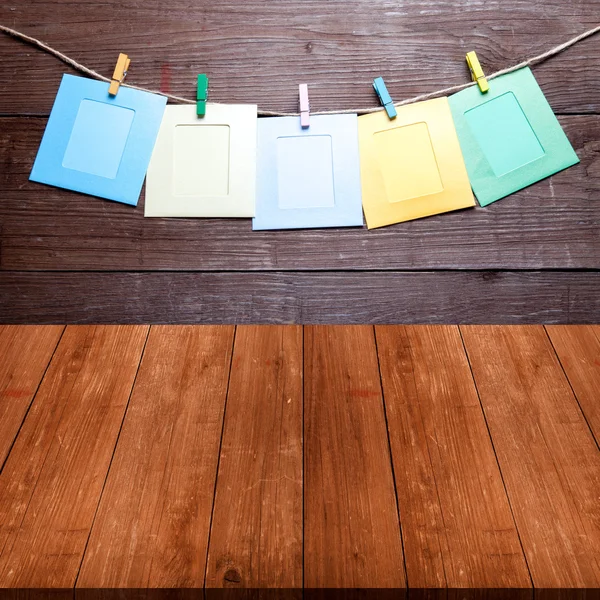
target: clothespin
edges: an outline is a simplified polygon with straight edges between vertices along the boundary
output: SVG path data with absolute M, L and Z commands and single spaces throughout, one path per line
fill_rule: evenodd
M 197 78 L 197 102 L 196 106 L 197 112 L 197 116 L 201 117 L 205 116 L 206 112 L 206 102 L 208 99 L 208 78 L 206 74 L 199 74 Z
M 309 110 L 309 104 L 308 89 L 307 84 L 300 84 L 299 87 L 300 116 L 301 128 L 308 128 L 310 123 Z
M 129 68 L 130 60 L 126 54 L 120 53 L 115 67 L 109 88 L 109 95 L 116 96 L 118 92 L 119 88 L 125 77 Z
M 392 119 L 396 118 L 397 114 L 392 100 L 389 94 L 382 77 L 379 77 L 373 80 L 373 86 L 379 98 L 380 102 L 384 107 L 386 111 L 389 118 Z
M 479 61 L 475 51 L 472 51 L 466 54 L 466 59 L 473 81 L 476 81 L 479 88 L 482 93 L 486 93 L 489 89 L 489 85 L 482 69 Z

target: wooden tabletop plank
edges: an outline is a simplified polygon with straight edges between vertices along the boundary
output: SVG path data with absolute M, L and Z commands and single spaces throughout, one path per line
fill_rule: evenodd
M 0 209 L 2 243 L 0 247 L 0 268 L 7 270 L 151 270 L 162 269 L 216 271 L 262 270 L 363 270 L 476 269 L 597 268 L 600 251 L 600 204 L 594 201 L 600 194 L 600 116 L 564 116 L 560 120 L 582 163 L 487 207 L 454 212 L 374 230 L 354 228 L 253 232 L 250 219 L 159 219 L 143 217 L 143 193 L 137 208 L 27 181 L 45 125 L 46 119 L 4 119 L 0 128 L 0 163 L 7 167 L 0 170 L 3 197 Z
M 123 556 L 112 542 L 132 538 L 131 522 L 159 524 L 135 564 L 152 563 L 146 583 L 130 582 L 132 599 L 144 585 L 202 587 L 206 546 L 219 443 L 206 443 L 205 431 L 221 430 L 234 328 L 156 327 L 151 330 L 101 502 L 96 509 L 127 402 L 146 337 L 146 327 L 67 327 L 0 477 L 0 588 L 72 588 L 92 522 L 97 512 L 78 589 L 86 594 L 96 584 L 82 581 L 87 567 L 105 577 L 110 595 L 118 584 L 110 579 Z M 384 424 L 388 421 L 402 524 L 409 587 L 419 593 L 449 588 L 448 598 L 461 597 L 474 588 L 487 597 L 502 597 L 502 589 L 492 587 L 505 576 L 511 599 L 519 583 L 509 579 L 522 571 L 511 535 L 489 445 L 485 450 L 483 420 L 456 327 L 376 327 L 386 413 L 377 374 L 376 347 L 371 327 L 346 328 L 306 326 L 305 499 L 306 524 L 319 524 L 307 549 L 304 582 L 310 587 L 309 572 L 322 575 L 323 587 L 365 588 L 364 581 L 385 580 L 397 564 L 388 554 L 401 552 L 392 474 Z M 600 454 L 569 383 L 580 399 L 592 391 L 599 328 L 548 328 L 549 338 L 542 327 L 462 327 L 464 340 L 525 553 L 539 597 L 556 598 L 556 590 L 598 588 L 600 535 L 596 501 L 600 487 Z M 284 421 L 286 390 L 298 388 L 300 373 L 286 372 L 285 358 L 291 354 L 300 370 L 300 328 L 241 327 L 233 363 L 218 486 L 232 506 L 216 501 L 212 535 L 225 531 L 219 555 L 251 585 L 276 575 L 279 586 L 302 570 L 296 562 L 275 565 L 257 560 L 270 545 L 256 546 L 254 530 L 241 531 L 244 522 L 275 524 L 265 513 L 269 505 L 283 503 L 281 485 L 270 495 L 265 474 L 291 466 L 295 478 L 298 468 L 298 416 Z M 120 495 L 131 495 L 149 479 L 163 485 L 151 514 L 119 513 Z M 186 537 L 185 526 L 195 517 L 186 505 L 191 484 L 196 494 L 208 487 L 204 500 L 192 495 L 194 507 L 207 516 L 199 534 Z M 276 463 L 253 464 L 252 447 L 282 447 L 281 439 L 290 441 Z M 223 364 L 221 381 L 204 391 L 211 363 L 206 357 L 218 355 Z M 260 411 L 242 401 L 261 392 L 280 401 Z M 213 471 L 209 483 L 186 480 L 190 463 Z M 115 562 L 96 562 L 107 546 L 113 549 Z M 146 424 L 137 437 L 127 432 L 133 419 Z M 90 556 L 96 534 L 103 531 L 100 555 Z M 159 457 L 155 447 L 171 443 L 170 458 Z M 157 397 L 158 388 L 170 399 L 169 412 Z M 238 496 L 258 479 L 248 502 Z M 235 523 L 238 507 L 253 517 Z M 222 400 L 207 408 L 211 388 Z M 158 415 L 186 425 L 164 426 Z M 117 481 L 116 467 L 134 476 Z M 239 543 L 239 559 L 225 550 Z M 186 567 L 201 574 L 192 584 Z M 193 398 L 186 413 L 179 398 Z M 404 585 L 389 585 L 401 597 Z M 259 355 L 272 363 L 257 367 Z M 237 584 L 225 591 L 243 592 Z M 392 503 L 375 504 L 392 495 Z M 112 496 L 116 509 L 106 510 Z M 256 506 L 264 506 L 256 521 Z M 23 326 L 24 339 L 32 334 Z
M 535 588 L 561 590 L 576 588 L 592 590 L 600 587 L 600 523 L 598 519 L 598 499 L 600 495 L 600 453 L 543 327 L 460 326 L 467 351 Z
M 75 582 L 139 363 L 148 330 L 146 326 L 68 326 L 62 338 L 0 477 L 0 580 L 5 588 L 72 588 Z
M 17 323 L 25 321 L 39 323 L 75 322 L 114 323 L 236 323 L 240 324 L 333 323 L 487 323 L 540 323 L 597 322 L 600 314 L 600 272 L 456 272 L 292 273 L 0 273 L 0 322 Z
M 459 331 L 457 326 L 376 326 L 376 337 L 403 535 L 408 584 L 410 591 L 444 588 L 495 598 L 531 598 L 531 581 Z
M 600 443 L 600 403 L 599 399 L 600 381 L 600 325 L 576 325 L 568 326 L 546 326 L 547 332 L 564 370 L 567 376 L 587 421 L 595 437 L 597 443 Z
M 330 326 L 305 326 L 304 332 L 304 586 L 314 590 L 331 588 L 394 590 L 398 597 L 404 593 L 406 585 L 400 532 L 373 328 L 369 326 L 342 327 Z
M 255 590 L 264 588 L 277 589 L 280 598 L 302 597 L 303 526 L 302 489 L 302 328 L 295 326 L 238 326 L 236 332 L 211 531 L 206 580 L 207 592 L 214 592 L 216 588 Z M 223 598 L 223 593 L 217 593 L 216 598 Z
M 0 363 L 0 472 L 42 378 L 64 330 L 64 326 L 0 326 L 0 345 L 2 356 Z
M 233 338 L 233 326 L 211 327 L 187 327 L 160 326 L 152 327 L 127 414 L 77 583 L 77 589 L 122 588 L 203 588 L 209 528 Z
M 119 52 L 126 52 L 132 59 L 127 82 L 194 98 L 196 73 L 209 73 L 211 100 L 230 103 L 253 102 L 265 109 L 297 111 L 297 81 L 308 81 L 313 111 L 377 106 L 371 84 L 374 77 L 383 76 L 393 98 L 399 100 L 469 81 L 464 54 L 475 48 L 487 73 L 514 65 L 548 50 L 598 24 L 599 0 L 543 0 L 539 2 L 481 3 L 468 0 L 437 2 L 418 0 L 400 5 L 382 1 L 347 0 L 271 2 L 267 0 L 228 1 L 216 3 L 170 0 L 168 7 L 158 0 L 148 0 L 142 4 L 134 0 L 57 1 L 49 2 L 33 1 L 8 3 L 0 8 L 0 22 L 38 38 L 83 64 L 110 78 Z M 62 62 L 36 49 L 0 34 L 0 113 L 49 113 L 62 72 L 74 72 Z M 536 67 L 535 73 L 555 110 L 570 112 L 600 112 L 600 40 L 595 37 Z

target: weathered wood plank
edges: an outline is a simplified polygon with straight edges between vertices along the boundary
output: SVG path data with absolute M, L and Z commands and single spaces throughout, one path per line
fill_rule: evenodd
M 140 359 L 148 328 L 127 326 L 88 327 L 68 326 L 62 338 L 0 477 L 0 581 L 3 588 L 73 588 L 76 579 Z
M 599 268 L 600 248 L 600 186 L 600 116 L 569 116 L 560 119 L 580 158 L 581 163 L 490 206 L 451 213 L 371 231 L 354 229 L 251 232 L 251 220 L 179 219 L 143 219 L 143 197 L 135 208 L 27 181 L 43 130 L 45 119 L 2 119 L 0 138 L 0 179 L 2 183 L 0 267 L 5 270 L 191 270 L 214 271 L 247 270 L 404 270 L 468 268 L 489 269 Z
M 0 323 L 62 323 L 228 323 L 382 323 L 592 323 L 600 321 L 600 272 L 454 272 L 376 273 L 129 273 L 0 273 Z
M 574 326 L 548 326 L 547 331 L 554 348 L 576 396 L 582 410 L 595 437 L 597 443 L 600 443 L 600 403 L 599 399 L 600 381 L 600 325 Z
M 310 82 L 312 110 L 365 107 L 377 105 L 370 83 L 375 75 L 383 75 L 394 98 L 403 99 L 469 80 L 464 60 L 466 51 L 476 49 L 488 73 L 511 65 L 547 50 L 598 24 L 598 0 L 512 2 L 509 6 L 461 0 L 445 2 L 416 1 L 400 5 L 383 1 L 272 2 L 265 0 L 214 3 L 171 0 L 167 6 L 156 0 L 54 2 L 31 0 L 6 4 L 0 8 L 0 22 L 39 38 L 104 75 L 110 76 L 120 50 L 132 56 L 129 82 L 193 98 L 196 73 L 207 72 L 211 78 L 211 99 L 221 102 L 257 102 L 264 109 L 297 111 L 297 81 Z M 62 73 L 71 70 L 50 55 L 0 35 L 0 113 L 48 113 Z M 586 41 L 535 69 L 537 75 L 555 110 L 571 112 L 600 112 L 599 38 Z
M 369 326 L 344 327 L 326 326 L 305 326 L 304 334 L 304 586 L 310 590 L 341 588 L 357 590 L 394 590 L 397 598 L 404 594 L 406 585 L 400 531 L 373 328 Z
M 247 589 L 264 594 L 266 587 L 279 598 L 301 598 L 303 579 L 303 527 L 302 380 L 302 328 L 293 326 L 238 326 L 236 332 L 211 530 L 206 580 L 207 596 L 221 598 L 225 595 L 214 588 L 222 588 L 238 597 L 246 597 Z
M 210 521 L 226 392 L 230 366 L 234 326 L 214 327 L 187 327 L 159 326 L 152 327 L 106 485 L 77 583 L 77 589 L 158 588 L 203 588 Z
M 402 528 L 409 591 L 427 592 L 442 588 L 487 598 L 531 598 L 531 581 L 461 338 L 457 326 L 377 326 L 375 331 Z
M 595 590 L 596 595 L 600 585 L 600 522 L 598 518 L 598 500 L 600 493 L 600 453 L 543 327 L 463 326 L 462 331 L 465 344 L 535 588 L 543 591 Z
M 0 472 L 42 378 L 64 330 L 64 326 L 0 326 L 0 346 L 1 350 L 0 369 Z

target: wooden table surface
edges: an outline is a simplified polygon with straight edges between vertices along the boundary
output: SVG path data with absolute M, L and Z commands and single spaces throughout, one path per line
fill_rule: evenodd
M 600 407 L 600 326 L 213 326 L 0 326 L 0 347 L 10 350 L 0 365 L 0 598 L 127 600 L 183 598 L 235 599 L 301 600 L 303 587 L 307 598 L 400 598 L 492 600 L 596 600 L 600 595 Z
M 251 232 L 251 220 L 143 219 L 143 192 L 137 209 L 27 181 L 62 73 L 73 71 L 54 57 L 5 36 L 0 36 L 0 322 L 246 323 L 539 322 L 597 322 L 600 316 L 600 43 L 599 34 L 532 69 L 582 163 L 487 207 L 456 212 L 375 230 L 351 229 Z M 253 102 L 263 109 L 296 111 L 298 82 L 309 82 L 312 110 L 362 108 L 377 104 L 370 82 L 377 75 L 383 76 L 394 99 L 399 100 L 469 80 L 464 54 L 475 48 L 487 73 L 541 53 L 600 22 L 600 0 L 509 0 L 502 2 L 415 0 L 394 3 L 388 0 L 255 0 L 215 2 L 201 0 L 6 0 L 0 7 L 0 22 L 40 39 L 95 70 L 110 76 L 119 51 L 131 55 L 129 82 L 193 98 L 197 72 L 209 73 L 211 100 L 222 102 Z

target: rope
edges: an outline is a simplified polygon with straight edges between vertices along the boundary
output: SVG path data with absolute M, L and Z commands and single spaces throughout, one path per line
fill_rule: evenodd
M 0 24 L 0 30 L 8 35 L 37 47 L 53 55 L 76 70 L 101 81 L 110 82 L 110 79 L 87 67 L 39 40 Z M 543 53 L 510 67 L 495 72 L 486 76 L 488 80 L 504 75 L 525 67 L 538 64 L 562 52 L 570 47 L 600 31 L 599 25 Z M 395 103 L 397 107 L 454 93 L 475 85 L 475 82 L 468 82 L 424 94 Z M 366 114 L 383 110 L 383 107 L 374 107 L 370 108 L 312 112 L 313 115 L 354 114 Z M 162 95 L 173 101 L 180 103 L 195 104 L 196 101 L 186 98 L 124 83 L 126 87 L 138 90 Z M 283 112 L 262 110 L 257 113 L 261 116 L 299 116 L 297 112 Z

